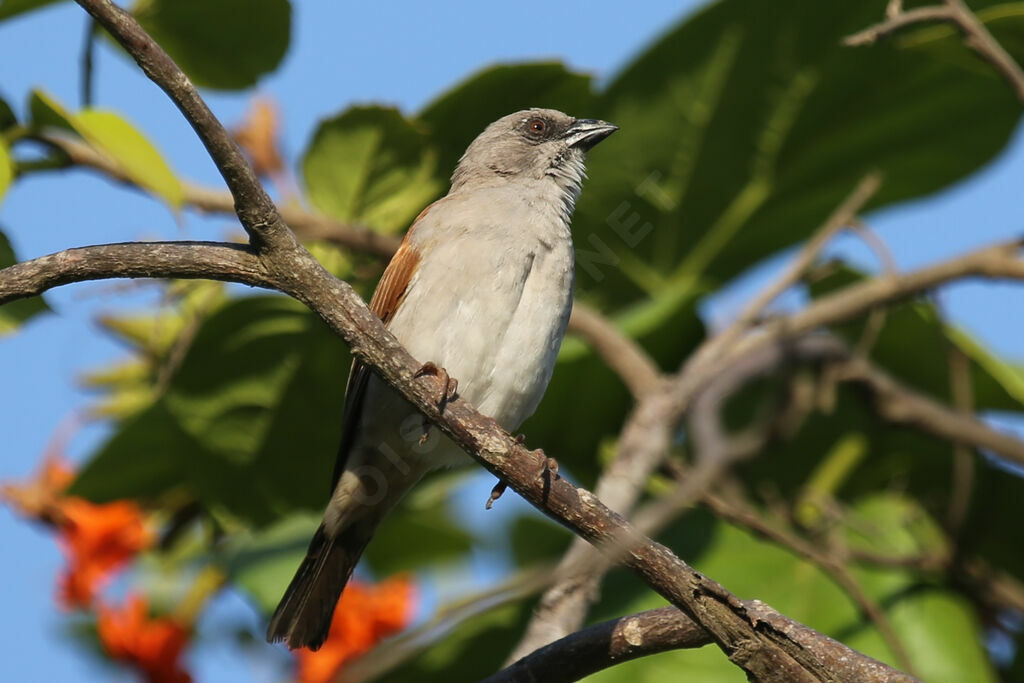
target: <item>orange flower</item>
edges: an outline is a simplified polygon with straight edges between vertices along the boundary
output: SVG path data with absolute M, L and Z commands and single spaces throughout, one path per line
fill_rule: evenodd
M 23 484 L 7 483 L 0 487 L 0 498 L 7 499 L 23 516 L 39 519 L 52 525 L 59 522 L 59 501 L 74 475 L 73 470 L 67 461 L 60 457 L 47 457 L 34 478 Z
M 60 457 L 48 457 L 32 480 L 24 484 L 7 484 L 0 488 L 0 496 L 8 501 L 25 516 L 40 520 L 57 529 L 61 546 L 68 558 L 68 566 L 61 578 L 58 593 L 61 604 L 68 608 L 89 606 L 99 588 L 117 570 L 124 566 L 139 552 L 153 544 L 153 534 L 146 525 L 140 507 L 132 501 L 117 501 L 105 504 L 95 504 L 77 497 L 66 497 L 63 493 L 74 477 L 72 468 Z
M 82 499 L 73 497 L 62 500 L 59 504 L 63 519 L 58 523 L 60 544 L 68 558 L 68 567 L 60 578 L 59 601 L 66 607 L 86 607 L 90 605 L 97 591 L 115 572 L 126 564 L 139 552 L 153 544 L 153 532 L 146 526 L 139 505 L 130 501 L 117 501 L 105 504 L 94 504 Z
M 188 639 L 187 631 L 177 622 L 168 618 L 149 618 L 147 603 L 142 597 L 130 596 L 124 605 L 112 607 L 100 604 L 98 608 L 97 631 L 104 650 L 113 659 L 127 663 L 141 672 L 149 683 L 189 683 L 192 679 L 190 674 L 182 668 L 180 658 Z
M 390 579 L 374 586 L 369 586 L 356 582 L 350 582 L 343 593 L 336 608 L 328 638 L 320 650 L 314 652 L 307 649 L 301 649 L 294 652 L 298 662 L 297 679 L 302 683 L 324 683 L 331 680 L 346 662 L 368 651 L 381 640 L 405 628 L 411 619 L 415 597 L 415 588 L 409 576 L 401 575 Z

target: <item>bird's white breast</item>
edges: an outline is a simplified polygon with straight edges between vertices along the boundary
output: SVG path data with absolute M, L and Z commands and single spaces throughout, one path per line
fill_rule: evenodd
M 451 196 L 431 209 L 412 237 L 412 243 L 422 256 L 403 301 L 388 327 L 419 361 L 436 363 L 459 381 L 459 394 L 511 431 L 535 410 L 549 381 L 571 309 L 573 277 L 573 251 L 568 225 L 554 202 L 528 203 L 518 194 L 503 187 L 492 192 L 476 191 L 470 201 Z

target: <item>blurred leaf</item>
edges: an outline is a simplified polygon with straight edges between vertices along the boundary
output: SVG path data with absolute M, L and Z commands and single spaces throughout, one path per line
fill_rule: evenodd
M 183 200 L 181 184 L 155 147 L 131 124 L 114 112 L 91 109 L 86 109 L 76 113 L 69 112 L 58 102 L 46 93 L 37 90 L 33 92 L 30 102 L 33 124 L 37 127 L 52 127 L 69 128 L 85 139 L 88 143 L 108 157 L 119 166 L 121 171 L 134 182 L 150 190 L 165 201 L 174 209 L 180 208 Z
M 489 124 L 503 116 L 516 111 L 533 107 L 555 108 L 580 118 L 592 117 L 591 76 L 569 72 L 561 63 L 532 63 L 528 64 L 500 65 L 484 69 L 435 99 L 420 112 L 418 119 L 430 127 L 430 140 L 440 146 L 439 172 L 446 180 L 454 170 L 456 163 L 471 141 Z
M 883 326 L 870 350 L 871 359 L 904 382 L 946 404 L 950 402 L 949 354 L 954 345 L 971 360 L 972 392 L 976 410 L 1022 411 L 1024 407 L 1024 381 L 1011 365 L 996 356 L 966 332 L 948 327 L 932 304 L 921 299 L 887 308 Z M 820 297 L 865 279 L 864 274 L 842 263 L 831 263 L 821 268 L 823 272 L 815 276 L 809 287 L 812 296 Z M 863 335 L 865 320 L 859 320 L 837 326 L 835 330 L 853 344 Z
M 147 312 L 139 314 L 107 315 L 100 316 L 97 321 L 101 328 L 143 355 L 151 358 L 165 356 L 177 340 L 186 324 L 184 317 L 176 311 L 159 310 L 155 313 Z
M 51 310 L 41 295 L 10 302 L 0 306 L 0 337 L 13 331 L 22 324 L 39 313 L 47 312 Z M 18 262 L 13 250 L 5 234 L 0 230 L 0 269 L 14 264 Z
M 2 97 L 0 97 L 0 132 L 5 131 L 18 123 L 17 117 L 7 101 Z
M 0 0 L 0 21 L 21 13 L 33 10 L 57 2 L 57 0 Z
M 0 136 L 0 199 L 1 201 L 8 187 L 12 181 L 14 174 L 13 161 L 6 141 Z
M 232 538 L 224 559 L 232 581 L 242 588 L 252 597 L 260 611 L 265 615 L 272 614 L 306 552 L 309 543 L 320 521 L 320 514 L 299 513 L 290 515 L 261 530 L 239 534 Z
M 387 674 L 387 683 L 416 683 L 441 680 L 460 681 L 478 681 L 494 673 L 496 665 L 508 655 L 521 634 L 529 614 L 524 604 L 513 604 L 486 611 L 462 622 L 443 640 L 410 661 Z
M 367 547 L 365 557 L 376 575 L 383 576 L 419 568 L 429 564 L 452 563 L 464 557 L 473 547 L 472 535 L 457 525 L 443 506 L 420 508 L 408 504 L 407 500 L 386 517 L 375 534 L 373 542 Z
M 155 147 L 133 126 L 113 111 L 83 110 L 70 119 L 76 130 L 91 144 L 109 155 L 133 181 L 150 190 L 163 199 L 173 208 L 180 208 L 183 198 L 181 184 Z
M 407 227 L 424 206 L 440 192 L 442 186 L 433 178 L 436 167 L 436 154 L 428 145 L 428 138 L 419 127 L 409 122 L 395 109 L 380 107 L 356 107 L 320 123 L 303 158 L 302 169 L 310 200 L 321 211 L 339 220 L 366 223 L 383 232 L 394 232 Z
M 259 77 L 277 68 L 289 47 L 291 22 L 291 3 L 286 0 L 138 0 L 131 11 L 143 27 L 168 53 L 196 85 L 220 89 L 236 90 L 254 85 Z
M 510 538 L 516 566 L 528 566 L 543 560 L 551 560 L 560 556 L 572 539 L 566 530 L 544 518 L 531 515 L 521 515 L 514 519 L 508 532 Z
M 120 425 L 112 436 L 89 460 L 79 471 L 69 490 L 69 494 L 83 497 L 96 502 L 106 502 L 122 499 L 141 499 L 154 498 L 188 482 L 189 473 L 194 464 L 212 456 L 178 427 L 163 404 L 158 402 Z

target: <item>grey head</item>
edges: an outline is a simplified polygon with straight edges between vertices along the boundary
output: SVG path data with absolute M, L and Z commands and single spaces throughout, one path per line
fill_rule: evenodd
M 587 151 L 618 129 L 615 125 L 595 119 L 578 119 L 553 109 L 528 109 L 508 115 L 492 123 L 471 143 L 462 157 L 452 177 L 452 193 L 464 188 L 515 183 L 554 183 L 565 197 L 570 212 L 578 196 L 585 172 L 583 163 Z

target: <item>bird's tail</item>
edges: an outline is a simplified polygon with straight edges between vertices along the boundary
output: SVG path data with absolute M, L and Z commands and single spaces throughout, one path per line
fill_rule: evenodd
M 271 642 L 283 641 L 291 648 L 307 647 L 317 651 L 327 638 L 336 604 L 358 561 L 373 534 L 376 525 L 369 520 L 358 520 L 332 538 L 321 523 L 310 544 L 307 554 L 290 584 L 270 621 L 267 632 L 267 640 Z

